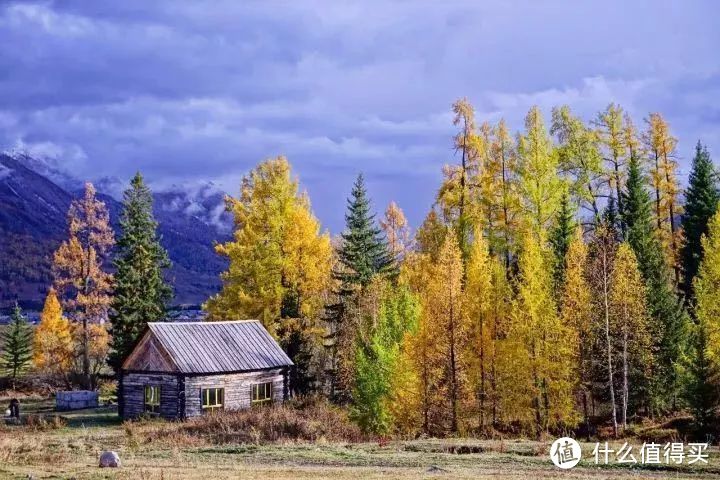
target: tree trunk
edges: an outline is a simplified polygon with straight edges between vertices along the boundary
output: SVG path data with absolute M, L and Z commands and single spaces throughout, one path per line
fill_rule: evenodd
M 623 430 L 627 429 L 627 416 L 629 396 L 628 361 L 628 336 L 627 325 L 625 325 L 623 337 L 623 391 L 622 420 Z
M 480 380 L 479 403 L 479 429 L 482 433 L 484 429 L 485 401 L 486 394 L 485 385 L 485 362 L 484 339 L 484 323 L 481 318 L 480 325 L 480 364 Z
M 508 193 L 507 181 L 507 171 L 504 145 L 501 141 L 502 180 L 503 210 L 503 220 L 504 250 L 504 258 L 506 274 L 506 277 L 509 278 L 510 266 L 510 250 L 509 246 L 510 242 L 509 235 L 509 222 L 508 201 L 507 197 Z
M 673 258 L 673 265 L 672 263 L 676 283 L 680 284 L 680 267 L 679 263 L 675 257 L 677 253 L 678 249 L 676 234 L 674 199 L 671 196 L 668 200 L 670 229 L 671 231 L 671 243 Z M 669 161 L 667 152 L 663 152 L 665 168 L 665 175 L 666 181 L 669 185 L 671 181 L 668 165 L 669 165 Z
M 623 217 L 623 207 L 621 190 L 620 179 L 619 164 L 617 156 L 613 151 L 613 166 L 615 174 L 615 185 L 617 200 L 618 216 L 620 220 L 621 233 L 624 235 L 625 231 Z
M 451 399 L 451 432 L 456 433 L 458 430 L 458 423 L 457 418 L 458 414 L 457 409 L 458 394 L 457 375 L 457 371 L 455 345 L 454 307 L 453 306 L 454 299 L 451 295 L 450 302 L 450 321 L 449 325 L 450 349 Z
M 603 269 L 602 273 L 603 287 L 604 315 L 605 321 L 605 334 L 607 345 L 607 359 L 608 375 L 610 394 L 610 398 L 612 406 L 612 416 L 614 437 L 618 436 L 618 428 L 616 402 L 615 396 L 613 367 L 612 360 L 612 350 L 610 334 L 609 301 L 609 271 L 607 246 L 604 245 L 602 255 Z
M 656 221 L 658 230 L 661 230 L 662 226 L 661 217 L 661 204 L 660 187 L 657 183 L 655 186 L 656 206 Z M 655 168 L 658 176 L 660 175 L 659 164 L 659 158 L 657 152 L 655 154 Z M 659 181 L 659 178 L 656 180 Z
M 585 427 L 586 429 L 586 437 L 589 442 L 590 438 L 590 425 L 588 409 L 587 393 L 583 387 L 582 396 L 583 410 Z

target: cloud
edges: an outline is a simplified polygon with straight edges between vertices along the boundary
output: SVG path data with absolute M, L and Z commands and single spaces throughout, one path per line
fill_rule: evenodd
M 548 118 L 552 107 L 563 103 L 588 120 L 612 100 L 622 105 L 641 123 L 649 111 L 662 111 L 680 140 L 680 151 L 686 165 L 698 137 L 720 158 L 720 58 L 715 54 L 720 40 L 711 1 L 680 4 L 667 1 L 549 2 L 284 2 L 281 8 L 271 2 L 201 1 L 194 2 L 49 0 L 34 2 L 6 2 L 0 8 L 0 148 L 22 147 L 35 154 L 57 157 L 68 168 L 94 179 L 110 176 L 126 178 L 140 168 L 155 186 L 210 180 L 235 194 L 240 177 L 261 159 L 280 154 L 288 155 L 324 224 L 337 231 L 342 228 L 344 199 L 357 172 L 365 172 L 378 211 L 392 199 L 398 200 L 416 226 L 432 203 L 442 164 L 453 161 L 450 104 L 465 95 L 476 105 L 479 119 L 506 118 L 513 129 L 521 128 L 523 116 L 532 105 L 540 105 Z

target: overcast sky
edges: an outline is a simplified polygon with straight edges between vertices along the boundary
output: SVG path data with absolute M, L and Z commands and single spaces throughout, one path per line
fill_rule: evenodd
M 513 130 L 520 129 L 525 111 L 537 103 L 549 119 L 551 106 L 566 104 L 588 120 L 612 101 L 620 103 L 640 124 L 649 111 L 663 112 L 677 137 L 684 176 L 697 139 L 707 143 L 716 161 L 720 161 L 720 2 L 623 1 L 369 2 L 281 2 L 137 0 L 99 1 L 3 2 L 0 8 L 0 146 L 56 158 L 65 168 L 90 179 L 106 176 L 128 177 L 138 168 L 157 186 L 212 180 L 234 195 L 241 176 L 264 157 L 287 154 L 324 225 L 336 233 L 342 228 L 345 199 L 357 172 L 364 171 L 377 211 L 395 198 L 416 227 L 432 203 L 443 163 L 453 162 L 450 104 L 465 95 L 476 106 L 480 120 L 506 118 Z

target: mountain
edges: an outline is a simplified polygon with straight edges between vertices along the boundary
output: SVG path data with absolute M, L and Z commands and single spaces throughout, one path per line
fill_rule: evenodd
M 46 292 L 52 280 L 50 270 L 52 254 L 67 234 L 66 215 L 71 201 L 82 192 L 82 182 L 60 171 L 49 162 L 19 154 L 0 154 L 0 308 L 8 308 L 16 299 L 26 308 L 40 308 Z M 216 242 L 226 241 L 230 236 L 232 221 L 230 214 L 224 210 L 224 193 L 211 183 L 191 187 L 176 186 L 154 193 L 155 204 L 154 209 L 163 246 L 167 249 L 173 265 L 166 273 L 175 290 L 174 304 L 200 304 L 220 288 L 219 274 L 227 267 L 227 261 L 216 254 L 213 247 Z M 104 178 L 96 182 L 98 197 L 106 203 L 116 233 L 121 209 L 120 197 L 123 187 L 121 180 Z

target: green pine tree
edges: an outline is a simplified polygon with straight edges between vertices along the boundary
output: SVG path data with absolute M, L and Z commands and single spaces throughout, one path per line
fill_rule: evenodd
M 324 343 L 330 351 L 329 388 L 331 396 L 337 400 L 345 400 L 353 387 L 340 380 L 340 370 L 346 368 L 349 355 L 342 351 L 341 341 L 346 347 L 353 344 L 350 340 L 356 337 L 357 333 L 347 320 L 362 294 L 376 276 L 381 275 L 395 278 L 397 271 L 397 266 L 380 228 L 376 225 L 374 215 L 370 210 L 370 203 L 364 183 L 363 175 L 359 174 L 353 186 L 350 197 L 347 201 L 348 210 L 345 216 L 346 228 L 341 237 L 341 243 L 337 251 L 339 264 L 333 274 L 339 285 L 336 294 L 336 301 L 326 306 L 326 321 L 330 329 Z
M 1 364 L 6 374 L 11 379 L 13 391 L 15 389 L 16 381 L 26 370 L 29 366 L 32 358 L 32 329 L 22 312 L 21 308 L 16 303 L 12 313 L 10 323 L 0 336 L 0 341 L 2 341 L 3 349 L 0 359 Z
M 343 284 L 343 291 L 353 291 L 356 287 L 365 288 L 377 274 L 395 274 L 397 267 L 380 228 L 376 225 L 375 215 L 370 212 L 370 203 L 364 183 L 363 175 L 359 174 L 348 199 L 348 210 L 345 217 L 346 223 L 346 229 L 342 236 L 342 243 L 338 252 L 339 260 L 344 268 L 336 275 Z
M 556 289 L 559 292 L 564 283 L 565 273 L 565 261 L 566 255 L 573 238 L 576 226 L 574 215 L 574 211 L 570 204 L 570 198 L 566 189 L 562 194 L 559 209 L 557 213 L 555 223 L 550 233 L 550 241 L 553 247 L 554 259 L 554 277 Z
M 707 149 L 698 141 L 689 179 L 689 184 L 685 194 L 685 211 L 682 217 L 682 227 L 684 239 L 680 254 L 682 264 L 683 278 L 682 287 L 687 299 L 691 299 L 693 295 L 692 282 L 698 272 L 703 253 L 701 238 L 703 234 L 707 234 L 708 222 L 715 212 L 720 201 L 720 191 L 718 185 L 718 177 Z
M 720 390 L 718 386 L 720 379 L 720 375 L 708 356 L 708 342 L 706 326 L 701 322 L 695 325 L 692 340 L 692 348 L 688 363 L 689 380 L 686 391 L 686 398 L 694 417 L 696 425 L 700 433 L 710 433 L 709 429 L 715 422 L 717 409 L 720 404 Z
M 124 192 L 123 209 L 120 220 L 121 235 L 117 243 L 114 264 L 117 270 L 115 277 L 115 291 L 110 318 L 112 326 L 112 348 L 109 364 L 118 372 L 124 358 L 128 354 L 149 321 L 158 321 L 164 319 L 167 304 L 172 297 L 172 290 L 163 277 L 163 270 L 171 266 L 167 253 L 161 245 L 157 230 L 158 225 L 154 218 L 152 210 L 153 201 L 151 192 L 138 171 L 131 181 L 130 187 Z
M 653 323 L 653 335 L 657 357 L 653 370 L 651 399 L 652 405 L 648 406 L 653 414 L 675 408 L 679 384 L 679 362 L 684 351 L 687 328 L 687 318 L 682 305 L 672 288 L 669 268 L 665 261 L 660 243 L 654 232 L 650 197 L 645 188 L 638 160 L 633 156 L 629 161 L 626 186 L 623 196 L 623 220 L 626 227 L 627 240 L 635 252 L 640 270 L 647 287 L 647 303 Z

